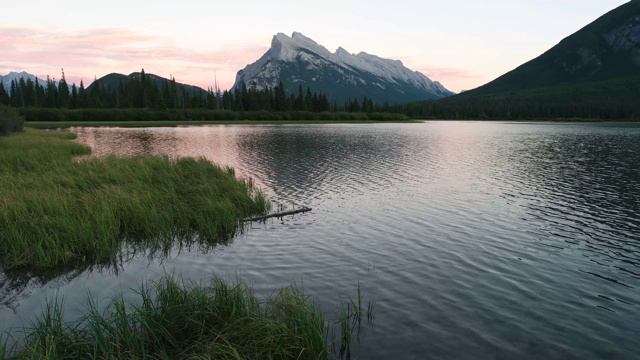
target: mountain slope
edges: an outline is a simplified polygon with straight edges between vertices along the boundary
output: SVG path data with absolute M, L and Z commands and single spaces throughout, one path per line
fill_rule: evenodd
M 366 96 L 376 102 L 402 103 L 419 100 L 444 98 L 453 94 L 437 82 L 432 81 L 421 73 L 406 68 L 400 61 L 385 59 L 362 52 L 356 55 L 339 48 L 333 53 L 300 33 L 294 32 L 291 37 L 281 33 L 274 36 L 269 50 L 259 59 L 238 72 L 234 86 L 235 90 L 243 81 L 249 87 L 255 84 L 256 88 L 275 87 L 281 80 L 287 93 L 297 93 L 300 85 L 305 89 L 309 87 L 312 91 L 325 93 L 331 101 L 340 101 Z
M 133 79 L 139 78 L 142 74 L 139 72 L 135 72 L 127 75 L 116 73 L 111 73 L 102 77 L 91 83 L 86 91 L 91 92 L 95 86 L 96 81 L 103 87 L 114 89 L 118 88 L 119 84 L 125 85 Z M 199 87 L 175 82 L 179 96 L 182 92 L 183 87 L 190 96 L 196 95 L 200 96 L 206 94 L 207 91 Z M 159 88 L 163 87 L 165 80 L 168 84 L 172 84 L 172 80 L 152 74 L 145 74 L 147 79 L 155 84 Z
M 19 81 L 22 77 L 26 82 L 29 78 L 35 83 L 36 76 L 23 71 L 21 72 L 11 72 L 5 76 L 0 75 L 0 83 L 8 92 L 10 89 L 10 85 L 12 80 Z M 45 80 L 38 78 L 39 84 L 44 86 L 48 83 Z
M 640 75 L 640 0 L 634 0 L 609 12 L 562 41 L 545 53 L 487 84 L 476 89 L 463 93 L 459 97 L 466 97 L 505 93 L 506 92 L 562 85 L 603 81 Z

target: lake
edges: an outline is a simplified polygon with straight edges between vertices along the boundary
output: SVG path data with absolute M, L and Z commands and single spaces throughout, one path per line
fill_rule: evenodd
M 635 358 L 640 351 L 640 125 L 471 122 L 431 122 L 410 124 L 369 124 L 222 126 L 136 129 L 104 128 L 74 128 L 80 142 L 90 145 L 95 156 L 145 154 L 177 156 L 202 156 L 214 162 L 234 167 L 238 176 L 251 177 L 276 205 L 287 209 L 308 206 L 314 211 L 251 225 L 229 245 L 212 248 L 176 248 L 167 256 L 158 258 L 146 253 L 134 253 L 118 264 L 40 273 L 0 273 L 0 332 L 30 324 L 47 299 L 63 296 L 69 318 L 83 311 L 88 293 L 106 305 L 108 298 L 121 293 L 132 299 L 141 281 L 156 279 L 167 273 L 180 274 L 184 279 L 207 282 L 213 275 L 252 283 L 257 293 L 266 295 L 295 281 L 328 311 L 344 296 L 354 296 L 358 282 L 366 297 L 376 300 L 375 327 L 364 329 L 353 357 L 361 359 L 448 359 L 465 358 L 534 359 Z

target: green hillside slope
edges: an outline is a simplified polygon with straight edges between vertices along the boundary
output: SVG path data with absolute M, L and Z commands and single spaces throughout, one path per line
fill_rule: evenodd
M 614 79 L 629 76 L 640 75 L 640 0 L 634 0 L 611 11 L 562 41 L 547 52 L 489 83 L 476 89 L 460 94 L 464 97 L 503 93 L 518 90 L 554 86 L 564 84 L 575 84 Z

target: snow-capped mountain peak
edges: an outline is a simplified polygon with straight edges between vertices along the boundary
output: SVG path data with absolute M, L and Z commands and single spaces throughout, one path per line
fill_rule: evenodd
M 295 91 L 299 85 L 309 86 L 316 91 L 324 92 L 333 99 L 341 99 L 365 96 L 372 98 L 376 101 L 402 102 L 445 97 L 453 94 L 437 82 L 433 82 L 423 74 L 406 68 L 401 61 L 383 58 L 363 52 L 354 54 L 341 47 L 333 53 L 320 44 L 298 32 L 294 32 L 291 37 L 279 32 L 273 37 L 270 49 L 259 59 L 238 72 L 234 88 L 243 81 L 248 84 L 255 83 L 257 87 L 275 87 L 281 80 L 288 91 Z
M 312 52 L 323 57 L 331 57 L 331 52 L 311 39 L 306 37 L 300 33 L 294 32 L 291 38 L 283 33 L 279 33 L 273 37 L 272 44 L 272 49 L 276 49 L 278 50 L 276 58 L 282 60 L 289 61 L 294 60 L 297 55 L 302 51 Z

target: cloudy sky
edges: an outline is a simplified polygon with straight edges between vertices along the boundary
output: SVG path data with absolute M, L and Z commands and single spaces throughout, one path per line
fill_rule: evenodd
M 628 0 L 386 0 L 333 0 L 311 1 L 273 0 L 198 1 L 194 0 L 167 1 L 117 0 L 104 1 L 74 0 L 20 0 L 3 7 L 0 23 L 0 76 L 12 71 L 26 71 L 44 78 L 49 75 L 58 79 L 63 67 L 68 81 L 78 83 L 82 78 L 87 86 L 95 78 L 114 72 L 127 74 L 141 69 L 165 77 L 174 76 L 177 81 L 206 87 L 213 86 L 216 76 L 222 89 L 231 88 L 237 71 L 260 57 L 269 47 L 274 34 L 300 32 L 333 51 L 340 46 L 353 53 L 363 51 L 383 57 L 402 60 L 409 68 L 420 71 L 455 92 L 477 87 L 537 56 L 582 27 Z

